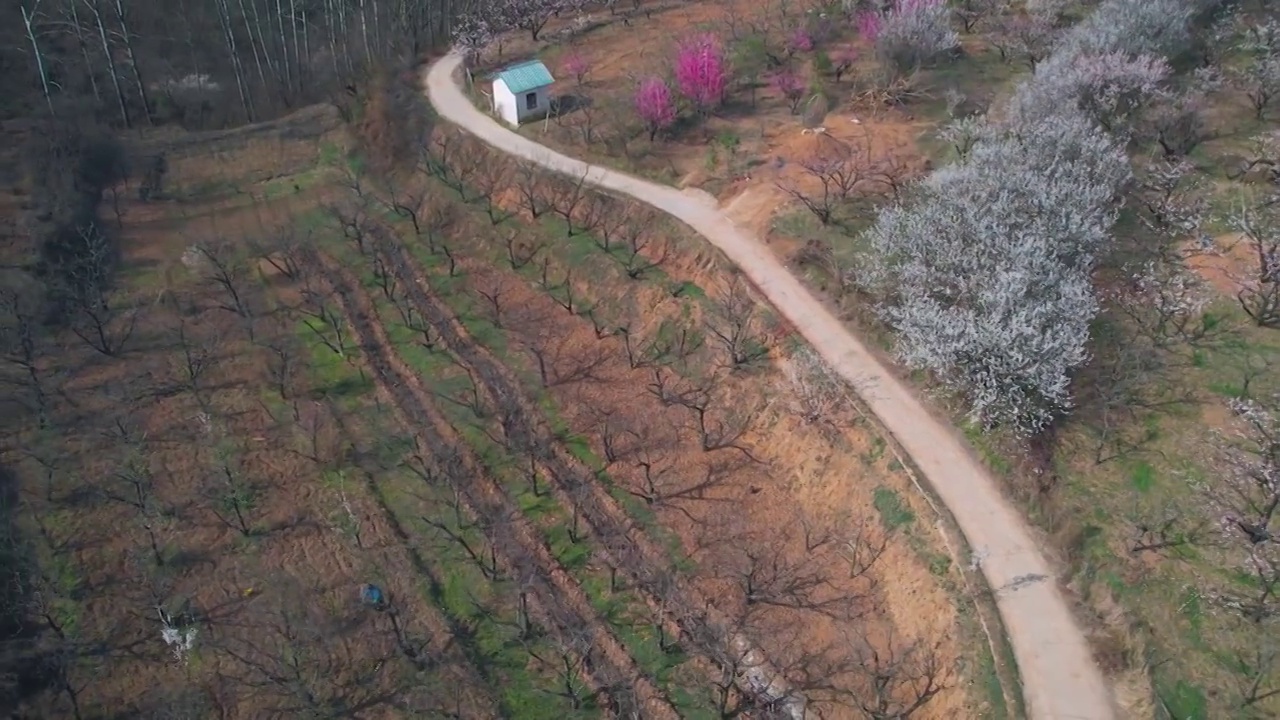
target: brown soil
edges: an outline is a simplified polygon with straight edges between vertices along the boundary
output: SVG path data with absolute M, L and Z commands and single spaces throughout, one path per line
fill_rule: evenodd
M 196 243 L 227 238 L 236 248 L 311 222 L 314 209 L 342 196 L 316 165 L 320 143 L 344 144 L 312 109 L 279 125 L 199 138 L 160 137 L 142 149 L 169 157 L 171 199 L 143 202 L 121 191 L 124 298 L 144 308 L 133 343 L 119 358 L 99 357 L 69 333 L 57 335 L 46 369 L 65 377 L 53 416 L 66 438 L 52 497 L 29 488 L 23 500 L 49 522 L 50 555 L 67 558 L 79 572 L 78 637 L 116 648 L 110 667 L 85 660 L 71 669 L 83 707 L 148 712 L 160 687 L 201 693 L 225 718 L 258 717 L 298 705 L 297 687 L 320 699 L 362 706 L 361 717 L 396 717 L 389 700 L 424 713 L 445 704 L 470 717 L 497 717 L 500 678 L 485 674 L 467 658 L 465 632 L 421 590 L 442 584 L 431 542 L 403 520 L 372 449 L 389 436 L 419 438 L 439 456 L 451 447 L 463 458 L 465 507 L 477 515 L 511 518 L 491 531 L 498 565 L 508 576 L 528 578 L 530 616 L 575 653 L 590 687 L 631 686 L 648 716 L 677 716 L 666 690 L 637 666 L 626 645 L 541 538 L 549 521 L 525 519 L 496 472 L 470 451 L 425 377 L 407 365 L 386 329 L 394 324 L 345 259 L 324 266 L 354 335 L 351 359 L 375 383 L 379 413 L 328 394 L 302 367 L 278 396 L 268 346 L 297 343 L 298 306 L 319 288 L 259 260 L 249 265 L 254 341 L 220 289 L 183 258 Z M 849 650 L 856 641 L 937 637 L 947 685 L 919 717 L 963 717 L 973 702 L 963 686 L 956 612 L 947 593 L 902 536 L 882 529 L 870 499 L 879 485 L 908 496 L 906 476 L 877 454 L 872 436 L 850 416 L 810 426 L 795 419 L 777 370 L 768 362 L 749 372 L 725 373 L 711 420 L 730 424 L 746 409 L 755 419 L 735 443 L 709 451 L 701 446 L 690 409 L 664 403 L 648 391 L 654 367 L 630 367 L 621 336 L 598 338 L 590 320 L 566 310 L 522 275 L 502 268 L 499 232 L 472 219 L 455 229 L 464 288 L 500 292 L 511 357 L 482 349 L 438 298 L 429 275 L 411 258 L 398 271 L 422 313 L 455 335 L 443 342 L 481 382 L 478 390 L 492 409 L 512 401 L 512 426 L 490 419 L 491 438 L 519 428 L 553 448 L 538 464 L 546 488 L 562 507 L 580 506 L 597 577 L 614 568 L 669 630 L 692 637 L 712 623 L 736 628 L 784 672 L 804 666 L 835 685 L 855 685 Z M 700 325 L 704 306 L 678 300 L 661 284 L 629 279 L 615 267 L 582 276 L 580 291 L 615 322 L 630 318 L 633 337 L 652 337 L 664 320 Z M 118 475 L 132 452 L 119 438 L 117 420 L 132 433 L 154 478 L 165 521 L 155 525 L 166 565 L 155 569 L 137 512 L 121 502 L 74 500 L 81 477 L 101 486 Z M 637 526 L 623 500 L 595 480 L 598 469 L 574 454 L 537 397 L 546 393 L 570 432 L 585 438 L 619 488 L 648 506 L 701 568 L 691 576 L 676 575 L 659 529 Z M 661 223 L 662 242 L 644 250 L 674 282 L 691 282 L 715 298 L 729 284 L 717 255 Z M 801 599 L 817 609 L 743 602 L 740 573 L 765 560 L 780 570 L 824 578 Z M 202 612 L 196 649 L 185 667 L 169 657 L 154 617 L 154 605 L 178 597 Z M 246 534 L 211 493 L 228 458 L 254 486 Z M 180 384 L 188 360 L 175 339 L 180 326 L 191 345 L 209 351 L 206 406 Z M 375 580 L 394 601 L 394 616 L 359 606 L 357 589 Z M 646 455 L 605 447 L 605 427 L 656 441 Z M 776 357 L 790 330 L 761 314 L 757 331 Z M 714 678 L 713 645 L 688 641 L 702 678 Z M 851 554 L 889 540 L 883 555 L 859 576 Z M 534 346 L 547 353 L 551 387 L 538 391 Z M 30 708 L 49 717 L 67 712 L 66 698 L 49 696 Z M 277 680 L 304 647 L 304 670 L 291 684 Z M 663 493 L 646 483 L 641 460 L 649 464 Z M 39 477 L 36 463 L 18 460 L 24 477 Z M 659 593 L 657 577 L 675 578 L 675 590 Z M 46 442 L 26 431 L 14 447 Z M 826 700 L 817 688 L 802 688 L 815 703 Z
M 1215 238 L 1215 247 L 1211 252 L 1205 253 L 1198 252 L 1190 256 L 1188 263 L 1205 281 L 1219 293 L 1230 298 L 1235 298 L 1252 280 L 1257 274 L 1258 261 L 1244 237 L 1236 232 Z

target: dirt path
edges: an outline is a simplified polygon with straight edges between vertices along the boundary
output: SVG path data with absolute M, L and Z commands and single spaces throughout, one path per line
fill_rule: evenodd
M 1017 660 L 1027 707 L 1034 718 L 1049 720 L 1108 720 L 1117 716 L 1108 687 L 1094 661 L 1085 638 L 1021 514 L 1003 496 L 996 481 L 984 470 L 954 428 L 932 416 L 908 387 L 894 377 L 778 260 L 758 239 L 739 229 L 723 214 L 713 197 L 699 190 L 678 190 L 564 156 L 510 131 L 474 107 L 453 79 L 461 57 L 452 53 L 424 70 L 424 88 L 440 116 L 498 149 L 562 173 L 585 178 L 591 184 L 644 201 L 690 225 L 732 260 L 835 370 L 857 387 L 862 398 L 913 460 L 954 517 L 973 549 L 984 557 L 981 568 L 994 594 Z

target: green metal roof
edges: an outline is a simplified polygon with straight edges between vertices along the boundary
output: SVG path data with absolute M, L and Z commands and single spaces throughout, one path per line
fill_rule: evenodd
M 532 60 L 505 68 L 497 73 L 496 78 L 501 80 L 514 95 L 549 85 L 553 83 L 554 79 L 545 65 L 540 61 Z

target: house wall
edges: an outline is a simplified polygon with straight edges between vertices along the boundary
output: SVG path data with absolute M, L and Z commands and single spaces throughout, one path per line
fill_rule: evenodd
M 525 98 L 526 93 L 522 93 L 519 97 L 514 98 L 516 104 L 518 120 L 521 122 L 534 119 L 539 119 L 545 117 L 549 111 L 549 98 L 548 87 L 543 87 L 532 90 L 537 96 L 537 106 L 531 110 L 526 109 Z
M 494 109 L 499 116 L 509 124 L 518 126 L 519 122 L 518 105 L 515 98 L 503 81 L 499 79 L 494 81 L 492 88 L 493 94 Z

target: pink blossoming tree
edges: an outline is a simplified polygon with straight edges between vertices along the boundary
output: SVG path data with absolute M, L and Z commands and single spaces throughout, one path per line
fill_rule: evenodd
M 773 75 L 771 79 L 771 83 L 774 89 L 789 102 L 791 114 L 796 114 L 805 93 L 805 84 L 795 72 L 789 69 L 783 69 Z
M 725 59 L 722 45 L 715 36 L 707 34 L 696 36 L 685 41 L 678 47 L 675 68 L 675 78 L 680 94 L 690 101 L 701 114 L 705 115 L 723 102 L 730 78 L 729 68 Z
M 563 59 L 561 63 L 561 68 L 562 72 L 573 77 L 580 86 L 591 69 L 590 63 L 582 54 L 575 50 L 571 50 Z
M 862 11 L 855 17 L 855 28 L 859 36 L 873 43 L 879 38 L 883 25 L 883 18 L 879 13 L 872 11 Z
M 634 99 L 635 107 L 649 134 L 650 141 L 654 140 L 658 132 L 672 125 L 676 118 L 675 102 L 670 89 L 664 80 L 655 76 L 642 79 L 636 89 Z
M 798 28 L 792 34 L 788 41 L 787 48 L 790 55 L 799 52 L 811 52 L 815 45 L 813 37 L 807 29 L 803 28 Z

